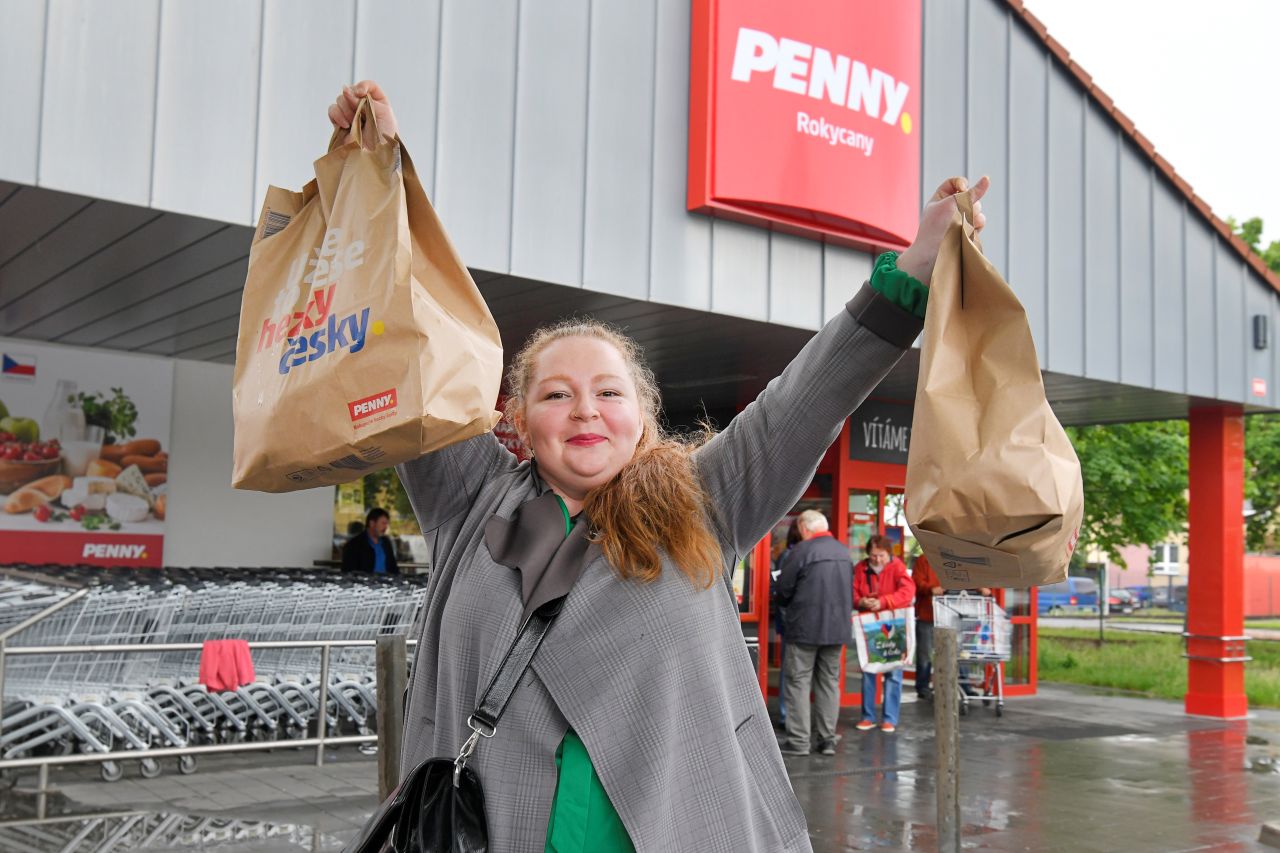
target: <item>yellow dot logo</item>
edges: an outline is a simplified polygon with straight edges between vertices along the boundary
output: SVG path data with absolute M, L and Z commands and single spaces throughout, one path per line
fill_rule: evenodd
M 373 322 L 371 328 L 372 333 L 376 336 L 379 336 L 383 334 L 385 330 L 384 322 L 379 320 Z
M 903 112 L 900 118 L 900 126 L 905 134 L 911 134 L 913 125 L 910 114 Z

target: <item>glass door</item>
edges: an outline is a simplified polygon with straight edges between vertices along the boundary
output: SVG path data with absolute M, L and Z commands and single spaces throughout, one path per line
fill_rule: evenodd
M 856 561 L 862 559 L 864 546 L 868 538 L 879 533 L 880 527 L 879 519 L 881 494 L 879 490 L 861 489 L 849 489 L 847 502 L 848 512 L 847 522 L 849 551 Z

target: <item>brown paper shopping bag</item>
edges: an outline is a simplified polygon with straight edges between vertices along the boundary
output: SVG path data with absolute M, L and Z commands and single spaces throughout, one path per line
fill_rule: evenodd
M 492 429 L 498 417 L 495 410 L 503 359 L 499 331 L 467 269 L 454 250 L 428 200 L 402 143 L 381 138 L 368 99 L 359 107 L 349 142 L 346 131 L 336 131 L 327 154 L 315 162 L 315 178 L 299 194 L 270 186 L 252 245 L 242 304 L 233 389 L 235 431 L 233 485 L 238 488 L 277 492 L 342 483 Z
M 1062 581 L 1077 540 L 1083 512 L 1083 490 L 1079 462 L 1069 440 L 1047 401 L 1032 337 L 1022 304 L 983 255 L 972 225 L 972 202 L 968 192 L 956 196 L 960 212 L 944 239 L 933 274 L 924 331 L 906 481 L 906 519 L 945 588 L 1026 587 Z

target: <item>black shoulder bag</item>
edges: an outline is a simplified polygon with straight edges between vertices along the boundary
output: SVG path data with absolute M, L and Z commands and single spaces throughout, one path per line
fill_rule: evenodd
M 544 605 L 528 617 L 472 715 L 466 720 L 471 732 L 456 758 L 435 758 L 424 761 L 413 770 L 370 818 L 360 836 L 344 848 L 344 853 L 487 853 L 488 835 L 481 779 L 466 765 L 481 739 L 493 737 L 500 717 L 564 601 L 563 596 Z

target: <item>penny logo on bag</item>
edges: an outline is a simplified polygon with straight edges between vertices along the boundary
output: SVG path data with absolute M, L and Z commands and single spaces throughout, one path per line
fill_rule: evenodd
M 359 400 L 348 403 L 351 421 L 356 421 L 396 409 L 397 405 L 397 390 L 393 388 Z

